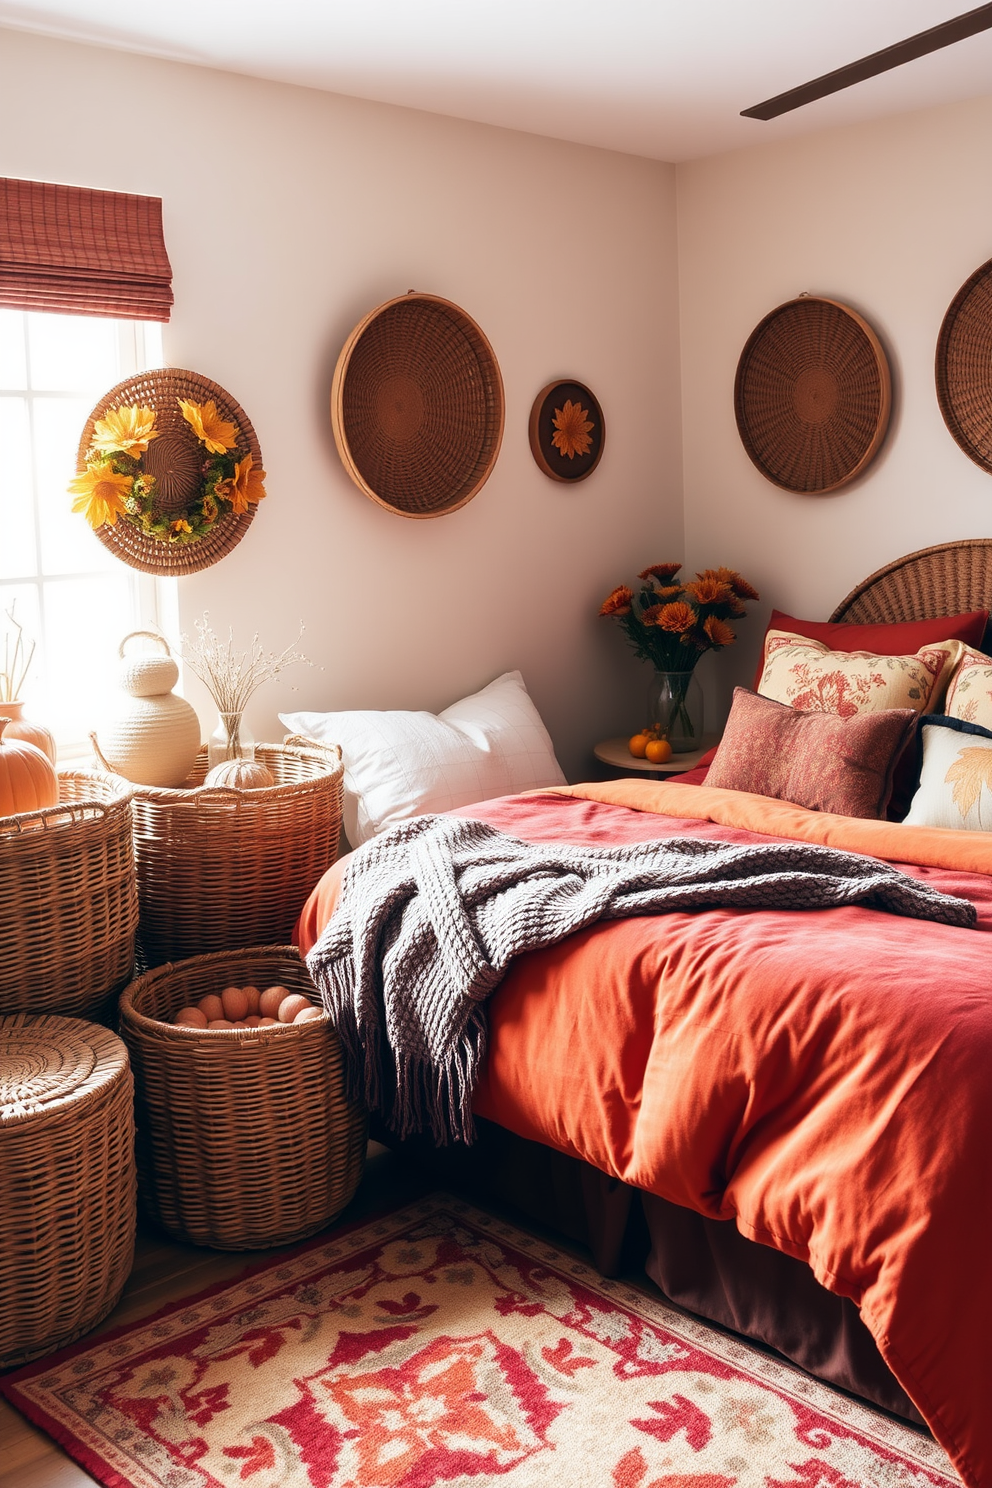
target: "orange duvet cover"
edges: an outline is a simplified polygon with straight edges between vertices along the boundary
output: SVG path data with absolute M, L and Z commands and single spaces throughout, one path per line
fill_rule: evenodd
M 992 1199 L 992 837 L 828 816 L 759 797 L 702 786 L 629 780 L 487 802 L 463 811 L 524 839 L 603 844 L 679 835 L 745 843 L 765 838 L 813 841 L 882 858 L 979 908 L 978 930 L 963 930 L 858 907 L 826 910 L 680 912 L 603 924 L 516 962 L 490 1003 L 490 1050 L 473 1109 L 512 1131 L 587 1161 L 624 1181 L 716 1219 L 734 1219 L 744 1235 L 807 1261 L 824 1287 L 855 1300 L 888 1365 L 924 1415 L 969 1488 L 992 1486 Z M 298 928 L 302 950 L 310 949 L 333 907 L 342 866 L 337 864 L 308 902 Z

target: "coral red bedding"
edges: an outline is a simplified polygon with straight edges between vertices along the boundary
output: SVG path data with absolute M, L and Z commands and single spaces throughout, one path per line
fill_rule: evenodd
M 473 1109 L 510 1130 L 576 1156 L 628 1183 L 715 1218 L 733 1218 L 744 1235 L 807 1261 L 824 1287 L 855 1300 L 889 1367 L 921 1410 L 969 1488 L 992 1485 L 992 1411 L 989 1407 L 992 1277 L 988 1263 L 992 1215 L 988 1174 L 992 1134 L 992 838 L 832 816 L 753 796 L 689 784 L 630 781 L 490 801 L 463 811 L 526 839 L 605 843 L 684 834 L 725 841 L 808 840 L 878 856 L 978 906 L 979 929 L 963 930 L 863 909 L 678 913 L 605 924 L 517 961 L 490 1003 L 490 1048 Z M 299 924 L 300 947 L 309 950 L 334 904 L 339 864 L 312 895 Z

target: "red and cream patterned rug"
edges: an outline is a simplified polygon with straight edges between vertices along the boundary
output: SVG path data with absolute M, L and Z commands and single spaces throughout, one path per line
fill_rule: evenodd
M 812 1381 L 792 1368 L 676 1313 L 636 1288 L 602 1279 L 586 1265 L 503 1222 L 445 1195 L 436 1195 L 329 1239 L 322 1238 L 158 1315 L 35 1362 L 0 1382 L 3 1393 L 108 1488 L 470 1488 L 499 1483 L 509 1488 L 921 1488 L 959 1484 L 947 1458 L 932 1441 Z

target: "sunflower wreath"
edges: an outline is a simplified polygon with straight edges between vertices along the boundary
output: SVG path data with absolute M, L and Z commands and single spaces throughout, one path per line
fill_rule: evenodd
M 180 411 L 204 451 L 198 488 L 184 508 L 163 514 L 156 511 L 157 482 L 155 476 L 143 468 L 142 458 L 153 440 L 159 437 L 154 410 L 138 404 L 109 409 L 95 424 L 83 471 L 70 483 L 69 492 L 74 497 L 72 510 L 83 515 L 94 530 L 125 520 L 148 537 L 173 544 L 192 544 L 207 536 L 224 513 L 242 514 L 265 496 L 265 472 L 244 445 L 238 425 L 221 416 L 213 399 L 201 404 L 177 398 Z

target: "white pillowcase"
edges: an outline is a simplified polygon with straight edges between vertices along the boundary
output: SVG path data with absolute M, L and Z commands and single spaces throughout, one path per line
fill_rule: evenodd
M 349 843 L 355 848 L 390 825 L 421 814 L 446 811 L 494 797 L 566 783 L 549 736 L 518 671 L 512 671 L 440 713 L 365 710 L 327 713 L 301 712 L 278 715 L 289 732 L 341 745 L 344 761 L 344 827 Z
M 943 717 L 922 719 L 922 765 L 920 783 L 904 821 L 905 825 L 992 832 L 992 733 L 978 726 Z

